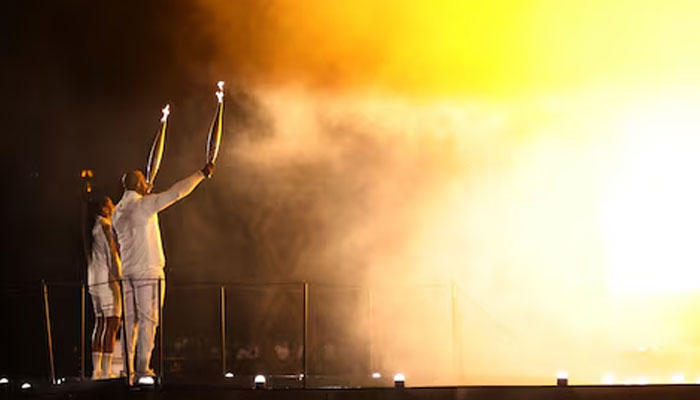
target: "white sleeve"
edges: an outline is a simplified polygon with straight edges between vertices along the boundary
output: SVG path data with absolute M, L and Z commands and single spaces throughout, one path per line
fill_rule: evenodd
M 141 202 L 144 212 L 150 214 L 154 214 L 163 210 L 191 193 L 204 178 L 204 174 L 200 171 L 198 171 L 188 177 L 179 181 L 163 192 L 156 194 L 147 195 L 142 198 Z

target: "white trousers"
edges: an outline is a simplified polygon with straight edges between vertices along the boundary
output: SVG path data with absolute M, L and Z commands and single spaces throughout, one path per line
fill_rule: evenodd
M 145 374 L 150 372 L 150 364 L 158 322 L 159 308 L 163 304 L 165 292 L 165 281 L 163 271 L 157 271 L 129 274 L 124 276 L 124 290 L 126 318 L 126 336 L 129 352 L 128 362 L 131 370 L 139 374 Z M 158 296 L 158 288 L 160 280 L 161 292 Z M 134 370 L 134 354 L 136 358 L 136 367 Z

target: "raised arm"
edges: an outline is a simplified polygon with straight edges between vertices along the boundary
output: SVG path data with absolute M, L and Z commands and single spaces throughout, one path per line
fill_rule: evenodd
M 117 279 L 121 279 L 122 275 L 122 268 L 121 261 L 116 242 L 112 234 L 111 225 L 100 218 L 101 226 L 109 247 L 112 260 L 112 267 L 109 272 Z
M 188 177 L 176 183 L 165 191 L 157 194 L 147 195 L 142 200 L 145 211 L 149 213 L 156 213 L 165 209 L 179 200 L 185 197 L 191 193 L 205 177 L 211 176 L 214 167 L 209 164 L 201 170 L 197 171 Z

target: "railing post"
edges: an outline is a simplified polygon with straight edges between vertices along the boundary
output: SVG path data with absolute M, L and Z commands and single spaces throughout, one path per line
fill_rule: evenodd
M 44 280 L 42 280 L 42 288 L 44 307 L 44 312 L 46 325 L 47 339 L 50 369 L 50 378 L 52 383 L 56 383 L 55 374 L 55 369 L 51 326 L 49 306 L 48 291 L 47 286 Z
M 126 301 L 124 287 L 124 283 L 123 278 L 119 278 L 119 286 L 121 301 L 121 311 L 122 333 L 123 355 L 122 354 L 123 362 L 123 367 L 126 373 L 126 377 L 127 383 L 131 384 L 131 370 L 129 352 L 129 346 L 127 336 L 126 313 Z
M 159 367 L 158 374 L 160 378 L 159 380 L 162 384 L 164 376 L 164 362 L 163 358 L 164 354 L 163 344 L 164 340 L 163 339 L 164 333 L 163 314 L 162 310 L 163 302 L 162 282 L 163 278 L 158 277 L 158 312 L 159 334 Z
M 227 372 L 227 362 L 226 339 L 226 291 L 225 286 L 222 285 L 220 288 L 220 319 L 221 341 L 221 347 L 222 369 L 222 375 L 225 375 Z
M 307 386 L 308 372 L 308 338 L 309 308 L 309 285 L 306 281 L 303 284 L 303 339 L 302 337 L 303 345 L 302 343 L 303 349 L 302 361 L 303 387 L 306 388 Z
M 85 359 L 86 337 L 85 333 L 86 323 L 86 290 L 85 281 L 81 282 L 80 305 L 81 314 L 80 315 L 80 376 L 81 380 L 85 380 L 85 374 L 86 364 Z

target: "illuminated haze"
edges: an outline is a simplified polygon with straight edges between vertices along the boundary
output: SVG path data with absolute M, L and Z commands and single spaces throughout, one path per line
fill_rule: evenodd
M 666 381 L 678 371 L 693 379 L 696 356 L 690 343 L 698 328 L 688 321 L 698 285 L 700 218 L 694 172 L 698 170 L 697 72 L 695 20 L 700 9 L 691 2 L 589 2 L 576 6 L 556 1 L 448 2 L 311 2 L 277 1 L 232 3 L 202 0 L 201 5 L 219 43 L 210 75 L 223 70 L 232 84 L 228 125 L 215 185 L 238 202 L 216 199 L 217 231 L 188 213 L 183 223 L 203 244 L 190 253 L 194 257 L 243 243 L 253 247 L 255 264 L 273 273 L 274 279 L 372 286 L 373 324 L 338 326 L 339 330 L 359 329 L 372 337 L 373 367 L 406 373 L 408 385 L 459 383 L 551 383 L 557 370 L 568 370 L 573 382 L 597 383 L 604 373 L 613 373 L 619 382 L 645 376 L 652 381 Z M 261 272 L 237 269 L 231 280 L 264 279 Z M 212 264 L 231 263 L 222 256 Z

